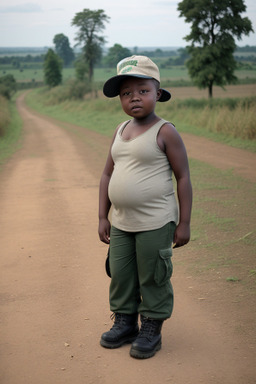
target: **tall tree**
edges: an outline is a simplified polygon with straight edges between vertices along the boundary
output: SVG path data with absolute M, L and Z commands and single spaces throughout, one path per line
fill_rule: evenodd
M 215 84 L 222 87 L 235 81 L 234 71 L 236 67 L 236 63 L 233 54 L 236 47 L 235 42 L 235 36 L 239 41 L 243 34 L 248 35 L 253 30 L 251 21 L 246 17 L 240 15 L 247 10 L 243 0 L 183 0 L 177 5 L 180 12 L 180 17 L 185 17 L 185 22 L 192 23 L 190 34 L 185 37 L 185 41 L 190 41 L 191 45 L 187 47 L 191 57 L 187 62 L 188 71 L 195 83 L 200 88 L 208 88 L 208 92 L 210 99 L 212 96 L 213 84 Z
M 45 57 L 44 62 L 44 76 L 45 82 L 48 86 L 53 87 L 54 87 L 60 84 L 62 80 L 62 64 L 60 59 L 58 55 L 51 49 L 49 49 Z
M 78 41 L 78 45 L 82 45 L 83 55 L 85 62 L 88 63 L 89 71 L 89 80 L 91 81 L 93 77 L 93 72 L 95 63 L 101 58 L 102 52 L 102 47 L 106 40 L 100 34 L 105 28 L 105 22 L 109 22 L 109 18 L 104 12 L 104 10 L 100 9 L 95 11 L 88 9 L 84 9 L 83 11 L 76 14 L 72 21 L 71 25 L 79 28 L 79 31 L 77 33 L 76 40 Z
M 68 37 L 61 33 L 62 34 L 59 34 L 55 35 L 53 41 L 55 45 L 55 50 L 58 55 L 63 60 L 64 66 L 68 66 L 74 59 L 75 58 L 73 50 L 70 46 L 69 40 Z

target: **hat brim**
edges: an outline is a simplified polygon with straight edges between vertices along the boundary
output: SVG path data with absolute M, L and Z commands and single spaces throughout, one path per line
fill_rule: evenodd
M 119 95 L 120 87 L 123 80 L 130 77 L 142 78 L 149 79 L 154 79 L 151 77 L 140 75 L 129 75 L 125 74 L 127 75 L 121 75 L 115 76 L 106 81 L 103 87 L 103 91 L 104 95 L 110 98 L 115 97 Z M 166 90 L 162 88 L 160 88 L 162 92 L 161 96 L 158 101 L 163 102 L 168 101 L 171 97 L 171 93 Z

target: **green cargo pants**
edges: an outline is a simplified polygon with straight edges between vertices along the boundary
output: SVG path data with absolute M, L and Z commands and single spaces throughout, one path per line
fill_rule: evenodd
M 175 223 L 172 222 L 159 229 L 141 232 L 126 232 L 118 229 L 112 226 L 110 238 L 110 255 L 109 262 L 111 274 L 110 293 L 110 311 L 128 314 L 139 313 L 146 317 L 163 320 L 170 317 L 173 309 L 173 289 L 170 280 L 172 273 L 172 264 L 171 260 L 172 252 L 172 244 L 174 233 L 176 227 Z

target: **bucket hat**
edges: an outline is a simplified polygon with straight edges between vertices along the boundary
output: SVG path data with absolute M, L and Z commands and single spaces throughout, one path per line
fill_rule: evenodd
M 133 77 L 149 79 L 153 79 L 157 80 L 160 85 L 160 75 L 158 67 L 152 60 L 145 56 L 138 56 L 134 55 L 121 60 L 117 65 L 117 75 L 113 77 L 106 81 L 103 87 L 103 91 L 104 95 L 110 98 L 114 97 L 119 95 L 120 85 L 123 80 L 129 77 Z M 171 94 L 166 90 L 161 88 L 162 92 L 159 102 L 163 102 L 167 101 L 171 98 Z

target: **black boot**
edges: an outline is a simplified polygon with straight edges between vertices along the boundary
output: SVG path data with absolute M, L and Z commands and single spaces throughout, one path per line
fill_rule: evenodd
M 163 322 L 162 320 L 158 320 L 144 317 L 145 316 L 141 315 L 141 328 L 138 336 L 131 346 L 130 355 L 135 358 L 144 359 L 154 356 L 157 351 L 161 349 L 161 330 Z
M 100 342 L 101 346 L 108 348 L 117 348 L 123 345 L 123 344 L 131 342 L 135 340 L 139 332 L 138 321 L 138 313 L 130 315 L 126 314 L 115 313 L 114 315 L 115 319 L 114 324 L 109 331 L 102 334 Z

